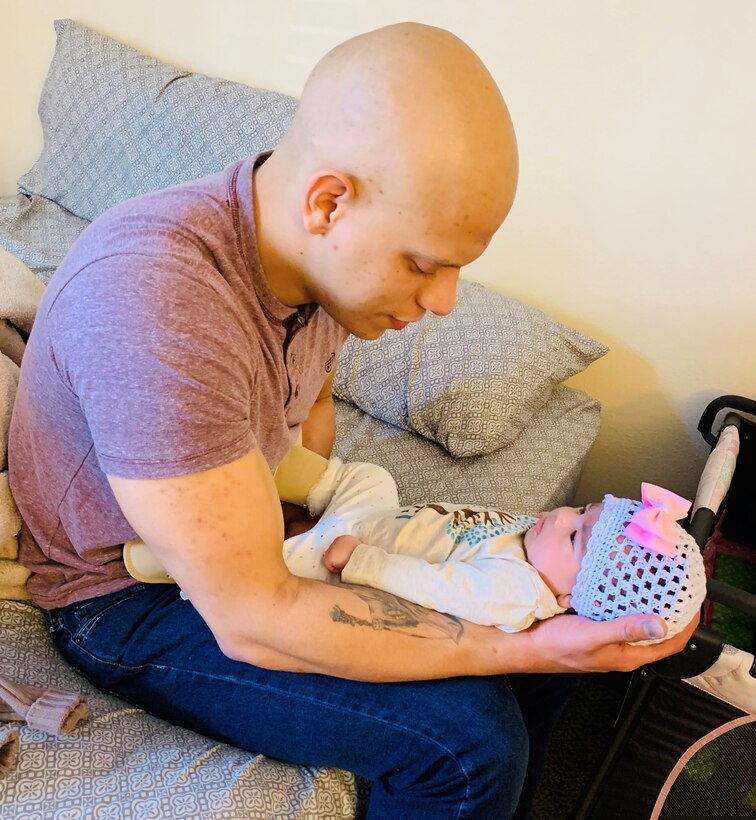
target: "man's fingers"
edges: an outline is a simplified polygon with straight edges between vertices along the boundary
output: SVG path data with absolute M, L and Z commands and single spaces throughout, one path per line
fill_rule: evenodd
M 699 618 L 695 617 L 684 630 L 670 638 L 651 645 L 631 646 L 625 646 L 624 659 L 628 669 L 637 668 L 681 651 L 684 647 L 698 624 Z M 657 640 L 666 633 L 666 624 L 662 619 L 649 615 L 637 615 L 618 619 L 613 622 L 618 628 L 619 636 L 618 641 L 626 644 L 640 641 Z
M 635 615 L 617 619 L 609 622 L 615 624 L 617 632 L 616 642 L 633 643 L 638 641 L 657 640 L 664 638 L 667 631 L 665 622 L 660 618 L 650 615 Z

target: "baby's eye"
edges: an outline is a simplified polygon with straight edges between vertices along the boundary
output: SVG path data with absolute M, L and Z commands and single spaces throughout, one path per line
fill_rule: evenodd
M 577 530 L 573 530 L 570 536 L 570 540 L 574 543 L 575 537 L 577 533 Z

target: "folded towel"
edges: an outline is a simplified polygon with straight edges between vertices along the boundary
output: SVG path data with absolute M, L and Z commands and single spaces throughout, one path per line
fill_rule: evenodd
M 7 470 L 0 473 L 0 543 L 5 543 L 19 532 L 21 527 L 21 518 L 11 494 Z
M 0 590 L 7 591 L 11 591 L 11 595 L 0 594 L 0 599 L 26 600 L 26 582 L 30 575 L 30 571 L 14 560 L 0 560 Z
M 5 559 L 16 560 L 18 557 L 18 539 L 16 535 L 13 535 L 4 542 L 0 541 L 0 559 Z
M 53 689 L 47 689 L 17 684 L 0 674 L 0 721 L 26 721 L 30 727 L 39 729 L 47 733 L 60 736 L 70 734 L 80 722 L 88 717 L 89 709 L 85 699 L 80 695 Z
M 0 347 L 1 350 L 12 358 L 17 357 L 16 364 L 20 364 L 20 358 L 23 351 L 23 345 L 20 334 L 11 333 L 9 325 L 19 329 L 27 334 L 30 332 L 36 310 L 44 292 L 44 285 L 23 262 L 0 246 L 0 317 L 4 322 L 4 332 L 0 333 L 0 342 L 6 341 L 7 346 Z
M 0 352 L 0 470 L 7 470 L 7 455 L 8 435 L 12 411 L 17 391 L 20 369 L 8 356 Z
M 19 331 L 15 326 L 4 319 L 0 319 L 0 350 L 10 359 L 15 363 L 20 364 L 25 348 L 25 343 L 24 339 Z
M 8 776 L 13 770 L 18 756 L 19 742 L 19 735 L 18 730 L 14 727 L 4 726 L 0 726 L 0 780 Z
M 26 581 L 30 573 L 16 561 L 18 553 L 16 537 L 21 527 L 21 520 L 9 488 L 7 468 L 7 451 L 8 431 L 19 378 L 19 368 L 25 345 L 25 339 L 30 331 L 38 304 L 44 292 L 44 286 L 24 263 L 0 247 L 0 599 L 27 600 Z
M 29 601 L 31 598 L 25 584 L 21 586 L 17 585 L 13 586 L 0 584 L 0 600 L 19 601 Z

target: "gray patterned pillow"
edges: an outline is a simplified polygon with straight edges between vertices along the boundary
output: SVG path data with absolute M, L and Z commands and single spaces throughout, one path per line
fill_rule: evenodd
M 372 343 L 350 337 L 342 351 L 333 387 L 336 395 L 375 417 L 406 430 L 412 430 L 443 446 L 456 458 L 490 453 L 513 442 L 561 382 L 581 371 L 608 351 L 608 347 L 516 300 L 504 296 L 475 283 L 462 280 L 459 285 L 458 305 L 449 317 L 441 318 L 431 315 L 399 332 L 389 331 Z
M 347 402 L 336 401 L 337 437 L 334 452 L 346 461 L 366 461 L 378 464 L 388 469 L 396 481 L 401 504 L 428 503 L 438 501 L 481 504 L 488 507 L 520 513 L 534 513 L 573 503 L 575 493 L 586 459 L 600 427 L 600 404 L 582 392 L 561 384 L 513 444 L 488 454 L 461 459 L 455 458 L 440 446 L 420 436 L 376 419 Z
M 39 110 L 45 140 L 42 154 L 31 170 L 19 180 L 19 191 L 52 199 L 80 218 L 91 220 L 122 200 L 222 170 L 231 163 L 278 144 L 296 107 L 296 99 L 274 92 L 180 70 L 68 19 L 56 21 L 57 46 L 43 89 Z
M 53 201 L 37 196 L 29 197 L 19 194 L 14 196 L 0 197 L 0 245 L 24 262 L 46 285 L 70 247 L 89 223 L 75 216 Z

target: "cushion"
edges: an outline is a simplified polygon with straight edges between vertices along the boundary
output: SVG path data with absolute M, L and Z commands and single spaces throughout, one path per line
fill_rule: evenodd
M 62 659 L 51 643 L 41 612 L 32 605 L 0 600 L 0 667 L 7 676 L 22 683 L 80 693 L 86 697 L 92 713 L 70 736 L 55 738 L 25 725 L 20 728 L 20 746 L 16 770 L 0 783 L 0 818 L 98 818 L 118 820 L 157 818 L 168 820 L 211 818 L 218 820 L 235 818 L 297 820 L 353 817 L 357 809 L 358 789 L 353 775 L 337 770 L 292 765 L 249 753 L 164 722 L 116 698 L 99 692 Z
M 367 342 L 351 337 L 342 350 L 333 388 L 337 396 L 356 405 L 369 414 L 402 429 L 416 431 L 458 457 L 487 454 L 513 443 L 562 381 L 579 372 L 608 351 L 608 347 L 555 320 L 539 310 L 488 289 L 479 284 L 461 280 L 457 308 L 447 317 L 430 316 L 398 332 L 388 331 L 379 340 Z
M 266 90 L 183 71 L 68 19 L 56 21 L 57 46 L 42 92 L 39 109 L 44 139 L 42 154 L 31 170 L 18 182 L 20 192 L 48 197 L 83 219 L 91 220 L 122 200 L 222 170 L 227 165 L 275 145 L 283 134 L 296 105 L 294 98 Z
M 396 481 L 401 505 L 442 501 L 480 504 L 494 509 L 531 514 L 572 503 L 587 456 L 599 430 L 600 404 L 582 392 L 561 384 L 541 409 L 535 413 L 526 430 L 510 445 L 488 454 L 458 460 L 443 448 L 425 438 L 376 419 L 349 403 L 336 400 L 337 436 L 334 452 L 345 461 L 366 461 L 376 463 L 390 471 Z

